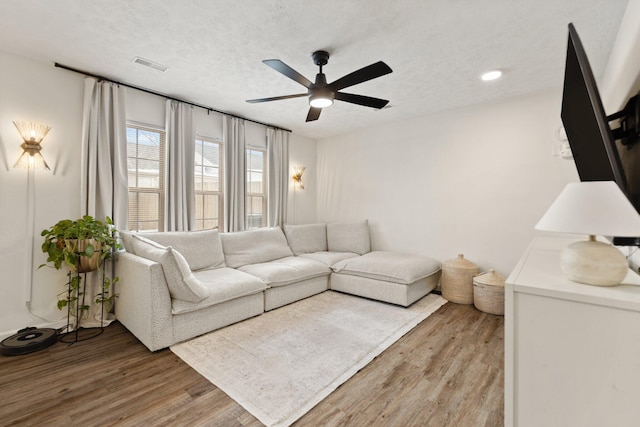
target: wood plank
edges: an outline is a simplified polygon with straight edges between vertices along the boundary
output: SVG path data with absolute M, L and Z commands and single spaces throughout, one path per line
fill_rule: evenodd
M 98 337 L 71 345 L 59 343 L 41 351 L 26 355 L 0 358 L 0 425 L 63 425 L 67 426 L 106 425 L 128 426 L 149 425 L 159 426 L 190 425 L 254 427 L 263 425 L 228 396 L 197 373 L 167 349 L 151 353 L 116 321 Z M 293 425 L 300 426 L 379 426 L 498 426 L 503 425 L 504 347 L 504 318 L 481 313 L 470 306 L 448 303 L 394 344 Z

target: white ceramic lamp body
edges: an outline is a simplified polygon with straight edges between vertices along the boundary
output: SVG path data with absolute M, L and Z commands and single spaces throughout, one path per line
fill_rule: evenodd
M 620 284 L 627 274 L 628 264 L 624 255 L 615 247 L 603 242 L 593 240 L 589 240 L 576 242 L 569 245 L 561 251 L 561 268 L 566 277 L 573 281 L 586 284 L 602 286 L 614 286 Z
M 628 271 L 628 263 L 624 255 L 615 247 L 606 243 L 595 241 L 594 235 L 625 237 L 640 237 L 640 216 L 614 181 L 608 181 L 569 183 L 534 228 L 538 230 L 589 235 L 589 240 L 573 243 L 563 250 L 561 257 L 561 268 L 569 280 L 592 285 L 611 286 L 621 283 Z

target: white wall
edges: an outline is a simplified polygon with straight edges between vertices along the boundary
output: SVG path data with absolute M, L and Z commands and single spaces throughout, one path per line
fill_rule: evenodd
M 304 137 L 296 134 L 291 134 L 289 143 L 290 151 L 290 178 L 294 173 L 294 166 L 307 166 L 302 178 L 304 189 L 294 188 L 293 184 L 293 180 L 289 180 L 289 194 L 287 216 L 287 223 L 294 224 L 313 223 L 316 221 L 317 207 L 316 203 L 317 197 L 317 192 L 316 144 L 316 140 Z
M 630 0 L 621 23 L 616 40 L 600 84 L 600 90 L 603 104 L 607 113 L 612 114 L 621 109 L 629 98 L 640 91 L 640 0 Z
M 66 278 L 64 272 L 45 267 L 36 271 L 37 266 L 45 262 L 46 258 L 40 249 L 41 241 L 40 232 L 63 218 L 80 216 L 79 178 L 80 174 L 80 146 L 82 127 L 83 80 L 81 76 L 54 68 L 52 64 L 45 64 L 0 52 L 0 139 L 0 237 L 0 271 L 2 275 L 0 282 L 0 336 L 7 335 L 27 326 L 42 326 L 49 323 L 29 314 L 26 307 L 30 272 L 33 272 L 33 287 L 32 312 L 48 320 L 59 320 L 62 316 L 56 307 L 57 294 L 65 288 Z M 12 168 L 21 152 L 20 145 L 22 140 L 11 122 L 15 120 L 34 121 L 49 125 L 52 129 L 42 143 L 42 153 L 53 171 L 35 171 L 32 188 L 35 198 L 34 234 L 30 236 L 28 201 L 27 171 Z M 32 243 L 34 248 L 32 265 L 28 264 Z
M 484 269 L 493 268 L 507 276 L 534 234 L 533 227 L 567 182 L 578 179 L 573 162 L 550 156 L 555 133 L 559 125 L 560 89 L 498 103 L 481 105 L 418 118 L 318 141 L 318 220 L 336 221 L 366 218 L 370 220 L 373 249 L 418 252 L 445 261 L 461 253 Z

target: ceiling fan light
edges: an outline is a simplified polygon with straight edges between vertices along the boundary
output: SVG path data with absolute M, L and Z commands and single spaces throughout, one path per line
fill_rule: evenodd
M 326 94 L 320 94 L 316 95 L 311 95 L 309 98 L 309 103 L 311 107 L 318 108 L 322 108 L 330 106 L 333 104 L 333 98 L 330 96 Z
M 502 71 L 500 70 L 492 70 L 482 74 L 481 79 L 484 81 L 490 81 L 498 79 L 502 76 Z

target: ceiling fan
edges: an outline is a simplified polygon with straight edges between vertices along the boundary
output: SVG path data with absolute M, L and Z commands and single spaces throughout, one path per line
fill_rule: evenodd
M 308 96 L 310 107 L 306 121 L 314 121 L 318 119 L 323 108 L 332 105 L 334 100 L 338 100 L 379 109 L 383 108 L 389 101 L 382 99 L 359 95 L 340 92 L 340 90 L 384 75 L 393 72 L 388 65 L 381 61 L 375 63 L 350 73 L 331 83 L 327 83 L 322 67 L 328 63 L 329 53 L 325 51 L 320 50 L 313 52 L 312 57 L 315 64 L 319 66 L 319 71 L 313 83 L 280 60 L 276 59 L 262 60 L 263 63 L 307 88 L 307 93 L 296 94 L 265 98 L 246 100 L 250 103 L 257 103 Z

